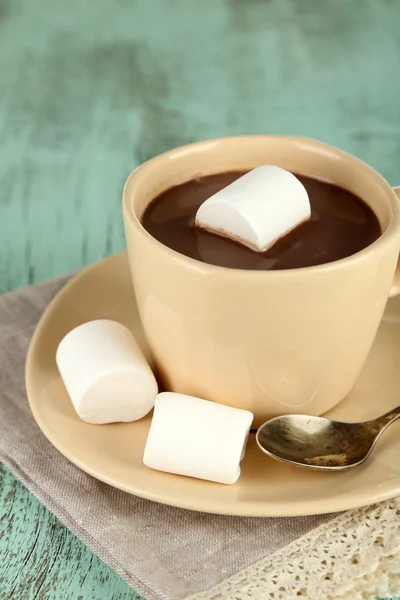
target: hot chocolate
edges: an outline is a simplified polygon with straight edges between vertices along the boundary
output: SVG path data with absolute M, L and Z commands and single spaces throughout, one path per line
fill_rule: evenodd
M 307 267 L 335 261 L 356 253 L 372 243 L 381 235 L 381 228 L 377 218 L 371 208 L 362 200 L 350 192 L 330 183 L 301 175 L 296 175 L 305 187 L 308 193 L 311 205 L 311 219 L 299 226 L 281 239 L 265 252 L 259 253 L 233 241 L 194 227 L 194 219 L 199 206 L 208 198 L 244 174 L 243 172 L 229 172 L 197 178 L 167 190 L 160 195 L 147 207 L 142 220 L 144 228 L 158 241 L 180 253 L 200 261 L 215 265 L 239 269 L 266 270 L 277 270 Z

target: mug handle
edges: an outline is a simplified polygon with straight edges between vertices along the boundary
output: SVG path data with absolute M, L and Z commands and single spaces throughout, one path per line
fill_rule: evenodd
M 400 258 L 399 258 L 395 275 L 392 287 L 390 291 L 389 297 L 392 297 L 400 294 Z M 393 188 L 400 202 L 400 186 Z

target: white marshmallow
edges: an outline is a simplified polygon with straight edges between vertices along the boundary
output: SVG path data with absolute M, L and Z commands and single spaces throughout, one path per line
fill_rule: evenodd
M 79 326 L 68 333 L 59 344 L 56 355 L 56 361 L 63 381 L 76 411 L 80 418 L 88 423 L 99 424 L 134 421 L 143 417 L 153 408 L 158 389 L 156 380 L 141 350 L 128 329 L 120 323 L 108 320 L 95 320 Z
M 267 165 L 258 167 L 244 175 L 206 200 L 198 209 L 195 220 L 196 226 L 239 242 L 258 252 L 266 251 L 280 238 L 300 224 L 310 218 L 311 210 L 307 191 L 300 181 L 291 173 L 281 168 L 274 166 Z
M 178 393 L 165 392 L 158 395 L 155 402 L 154 413 L 145 449 L 143 463 L 153 469 L 228 484 L 234 484 L 240 476 L 240 462 L 244 456 L 246 444 L 253 418 L 253 413 Z

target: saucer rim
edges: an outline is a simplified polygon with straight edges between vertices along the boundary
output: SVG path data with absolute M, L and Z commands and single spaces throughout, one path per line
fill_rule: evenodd
M 71 462 L 90 475 L 105 483 L 130 494 L 166 505 L 206 513 L 236 516 L 257 517 L 291 517 L 333 513 L 358 508 L 393 498 L 400 494 L 400 473 L 395 481 L 391 480 L 392 486 L 384 486 L 384 489 L 371 485 L 371 493 L 361 496 L 354 493 L 337 497 L 330 501 L 325 498 L 310 498 L 306 501 L 287 498 L 284 503 L 281 498 L 273 502 L 269 500 L 264 502 L 244 500 L 233 503 L 212 499 L 212 493 L 209 500 L 180 497 L 170 493 L 167 486 L 163 495 L 147 489 L 141 485 L 140 481 L 136 483 L 131 481 L 129 485 L 103 473 L 86 462 L 71 447 L 67 447 L 47 423 L 40 410 L 40 401 L 37 397 L 35 388 L 33 366 L 41 340 L 54 314 L 58 312 L 64 298 L 69 295 L 75 286 L 94 272 L 103 268 L 113 261 L 127 260 L 126 252 L 123 251 L 100 260 L 85 268 L 69 280 L 53 298 L 41 316 L 30 342 L 25 369 L 25 380 L 29 405 L 35 420 L 42 432 L 52 445 Z M 175 478 L 180 476 L 152 471 L 155 477 Z M 220 485 L 204 481 L 191 480 L 206 486 Z M 330 477 L 340 477 L 340 473 L 329 473 Z M 141 421 L 151 420 L 149 415 Z M 361 466 L 357 470 L 365 468 Z

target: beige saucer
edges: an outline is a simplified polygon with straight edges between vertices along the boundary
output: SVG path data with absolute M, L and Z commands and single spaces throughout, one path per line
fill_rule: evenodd
M 57 449 L 80 468 L 102 481 L 133 494 L 162 503 L 199 511 L 246 516 L 292 516 L 332 512 L 358 507 L 400 495 L 400 425 L 393 425 L 378 444 L 372 456 L 365 465 L 347 472 L 335 473 L 314 472 L 288 466 L 269 459 L 259 451 L 252 434 L 238 483 L 228 486 L 162 473 L 146 468 L 142 463 L 143 452 L 151 417 L 129 424 L 87 425 L 77 417 L 59 376 L 54 358 L 58 342 L 72 328 L 83 322 L 99 318 L 118 320 L 131 328 L 140 343 L 144 343 L 131 284 L 126 254 L 120 253 L 89 267 L 70 282 L 56 297 L 45 312 L 32 339 L 27 362 L 26 379 L 29 402 L 36 421 L 46 436 Z M 400 296 L 389 301 L 375 344 L 362 374 L 350 396 L 329 413 L 330 417 L 351 421 L 373 418 L 399 404 L 400 378 Z

